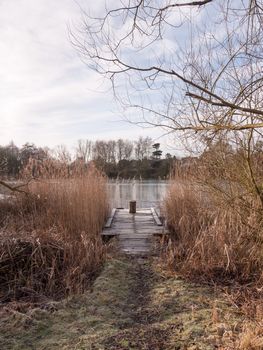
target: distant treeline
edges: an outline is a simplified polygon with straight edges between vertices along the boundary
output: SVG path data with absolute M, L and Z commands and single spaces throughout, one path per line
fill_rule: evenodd
M 140 137 L 135 141 L 126 140 L 122 139 L 105 141 L 103 140 L 98 140 L 94 142 L 89 140 L 79 140 L 73 152 L 69 152 L 65 146 L 61 145 L 52 150 L 48 148 L 37 147 L 31 143 L 26 143 L 20 149 L 12 142 L 6 146 L 0 146 L 0 174 L 2 177 L 17 178 L 22 170 L 26 167 L 30 160 L 34 160 L 39 164 L 48 159 L 55 159 L 64 163 L 66 162 L 69 167 L 78 162 L 88 165 L 91 161 L 110 178 L 134 178 L 151 179 L 164 178 L 168 177 L 172 166 L 177 158 L 168 153 L 163 154 L 160 143 L 154 143 L 150 137 Z
M 17 178 L 30 162 L 31 166 L 29 167 L 33 177 L 38 176 L 38 169 L 48 160 L 54 161 L 58 164 L 67 164 L 68 171 L 78 164 L 86 167 L 92 162 L 110 178 L 120 178 L 127 179 L 131 178 L 144 179 L 164 179 L 169 177 L 171 170 L 181 167 L 185 173 L 189 166 L 204 165 L 211 158 L 216 159 L 220 154 L 224 154 L 224 158 L 231 162 L 241 157 L 243 150 L 227 143 L 222 141 L 210 142 L 199 157 L 187 157 L 179 159 L 169 153 L 163 154 L 160 143 L 154 143 L 152 139 L 148 137 L 139 137 L 136 141 L 124 140 L 123 139 L 106 141 L 98 140 L 94 142 L 89 140 L 79 140 L 73 152 L 69 152 L 65 146 L 61 145 L 52 150 L 48 148 L 37 147 L 31 143 L 26 143 L 20 148 L 16 146 L 13 142 L 6 146 L 0 146 L 0 176 L 3 178 Z M 258 141 L 254 148 L 252 161 L 256 163 L 258 167 L 262 167 L 263 142 Z

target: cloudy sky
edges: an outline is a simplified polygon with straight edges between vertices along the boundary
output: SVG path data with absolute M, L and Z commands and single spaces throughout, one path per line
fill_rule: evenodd
M 81 62 L 68 37 L 68 26 L 77 25 L 82 20 L 78 3 L 82 5 L 88 10 L 100 12 L 103 6 L 103 0 L 93 2 L 82 0 L 77 2 L 73 0 L 0 0 L 0 121 L 0 144 L 4 145 L 12 140 L 19 146 L 26 142 L 33 142 L 38 146 L 46 145 L 50 147 L 60 144 L 65 144 L 72 148 L 78 139 L 98 139 L 123 138 L 136 139 L 139 135 L 150 136 L 155 139 L 162 134 L 162 130 L 152 129 L 143 129 L 123 122 L 110 91 L 107 92 L 107 86 L 95 72 L 90 70 Z M 160 142 L 165 143 L 164 138 Z

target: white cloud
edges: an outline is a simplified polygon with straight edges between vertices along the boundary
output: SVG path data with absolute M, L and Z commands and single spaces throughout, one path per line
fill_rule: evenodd
M 1 128 L 0 132 L 1 144 L 6 143 L 12 139 L 19 144 L 29 141 L 51 145 L 58 143 L 64 143 L 71 139 L 79 138 L 78 132 L 74 133 L 71 125 L 80 125 L 86 129 L 90 123 L 94 124 L 93 129 L 100 128 L 100 123 L 105 123 L 112 116 L 110 111 L 114 108 L 111 95 L 106 95 L 95 91 L 100 84 L 99 77 L 84 66 L 77 55 L 68 38 L 68 24 L 80 20 L 80 8 L 74 0 L 55 1 L 47 0 L 14 0 L 0 2 L 0 77 L 1 81 L 0 92 L 0 114 Z
M 0 5 L 0 123 L 0 144 L 5 144 L 12 140 L 20 146 L 27 141 L 35 143 L 40 146 L 53 146 L 61 143 L 72 145 L 77 139 L 84 138 L 94 139 L 126 138 L 135 139 L 140 135 L 148 135 L 156 138 L 163 132 L 156 129 L 142 129 L 120 121 L 120 116 L 115 113 L 116 109 L 111 92 L 107 93 L 101 87 L 102 82 L 100 77 L 95 73 L 91 71 L 81 62 L 68 37 L 68 24 L 81 23 L 81 13 L 78 1 L 85 9 L 95 11 L 98 16 L 104 8 L 104 0 L 97 0 L 92 4 L 86 0 L 1 0 Z M 174 45 L 168 40 L 164 43 L 168 49 Z M 153 53 L 148 51 L 148 59 L 152 57 Z

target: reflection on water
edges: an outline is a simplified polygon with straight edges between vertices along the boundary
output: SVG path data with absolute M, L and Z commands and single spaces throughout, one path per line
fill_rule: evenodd
M 130 200 L 137 200 L 137 208 L 142 208 L 159 207 L 161 202 L 165 195 L 168 185 L 168 181 L 156 180 L 157 181 L 151 180 L 124 180 L 120 181 L 116 180 L 117 181 L 110 181 L 108 184 L 111 202 L 111 207 L 119 207 L 128 208 Z

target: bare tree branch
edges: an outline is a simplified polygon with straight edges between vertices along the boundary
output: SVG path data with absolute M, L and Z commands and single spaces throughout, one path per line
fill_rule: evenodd
M 169 128 L 174 131 L 192 130 L 194 134 L 198 131 L 241 131 L 262 128 L 263 106 L 263 95 L 262 61 L 263 39 L 262 22 L 263 14 L 261 2 L 253 0 L 239 2 L 239 6 L 231 7 L 231 1 L 219 3 L 213 0 L 197 1 L 161 1 L 131 0 L 127 2 L 120 1 L 120 5 L 107 11 L 102 18 L 90 18 L 86 16 L 84 27 L 84 34 L 77 35 L 71 33 L 73 43 L 80 53 L 83 60 L 100 73 L 110 79 L 116 99 L 125 111 L 136 105 L 143 112 L 142 121 L 135 120 L 134 122 Z M 154 49 L 163 43 L 164 37 L 176 37 L 178 28 L 184 26 L 189 29 L 189 47 L 185 49 L 175 46 L 174 50 L 168 53 L 176 58 L 167 60 L 165 52 L 158 52 Z M 197 8 L 194 13 L 197 17 L 202 8 L 206 8 L 219 16 L 217 22 L 210 22 L 223 33 L 220 38 L 218 31 L 211 32 L 204 23 L 202 28 L 191 15 L 190 8 Z M 146 59 L 149 47 L 156 51 L 156 57 L 148 60 L 136 58 L 144 52 Z M 155 91 L 160 91 L 159 97 L 151 99 Z M 210 20 L 208 12 L 204 21 Z M 248 121 L 253 115 L 253 122 Z M 184 34 L 182 29 L 178 33 Z M 184 8 L 183 14 L 179 11 Z
M 28 194 L 28 191 L 22 190 L 20 189 L 29 185 L 29 183 L 34 179 L 31 179 L 29 180 L 25 183 L 19 185 L 13 186 L 12 186 L 5 181 L 1 180 L 0 181 L 0 185 L 6 188 L 12 192 L 16 192 L 26 194 Z

